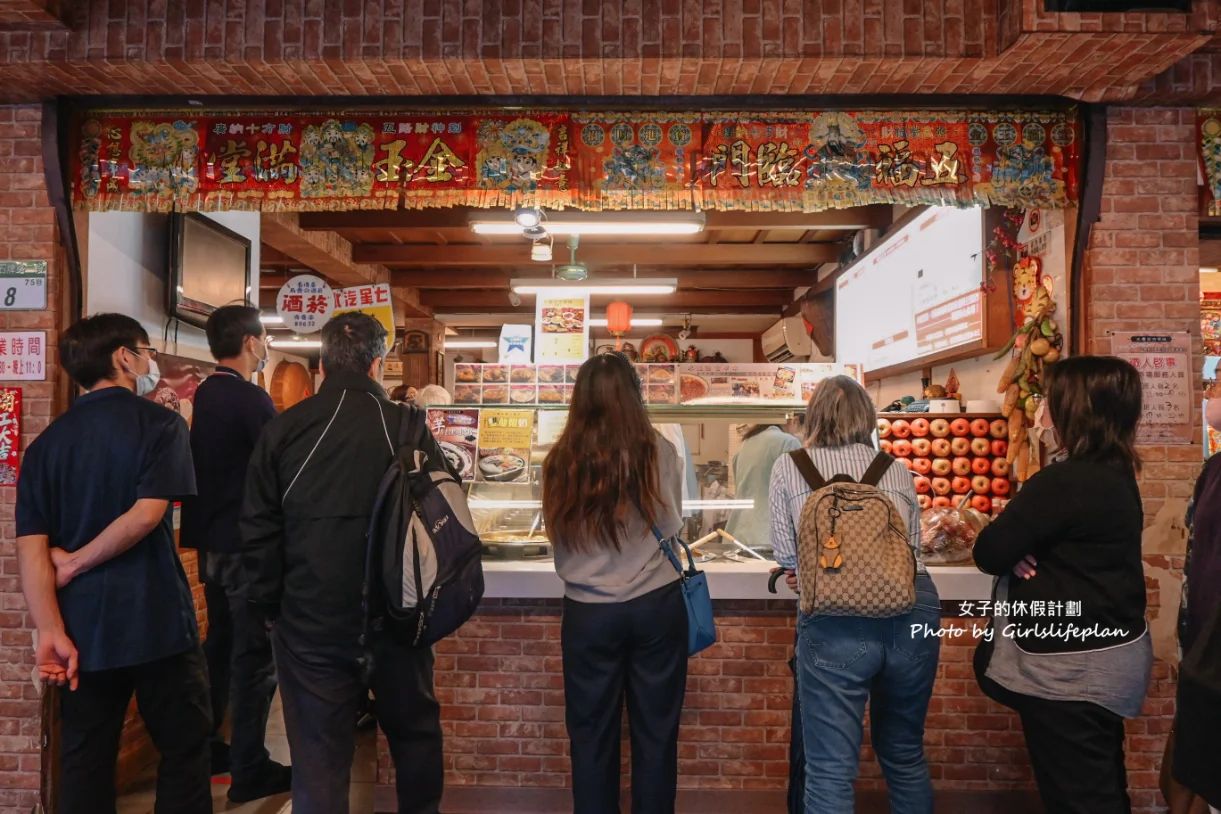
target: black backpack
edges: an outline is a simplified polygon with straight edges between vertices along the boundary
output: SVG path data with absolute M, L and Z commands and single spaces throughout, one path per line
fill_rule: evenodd
M 432 645 L 456 631 L 473 615 L 483 596 L 484 582 L 481 560 L 481 542 L 475 528 L 461 483 L 428 431 L 424 410 L 404 405 L 396 456 L 381 480 L 367 535 L 364 595 L 366 630 L 384 631 L 405 645 L 423 647 Z M 362 637 L 362 645 L 368 647 L 368 635 Z

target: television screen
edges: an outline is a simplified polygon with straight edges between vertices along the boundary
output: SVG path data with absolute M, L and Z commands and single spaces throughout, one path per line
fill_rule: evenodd
M 246 302 L 248 298 L 251 241 L 203 215 L 192 213 L 173 216 L 169 289 L 171 315 L 185 322 L 202 327 L 213 310 L 221 306 Z
M 884 239 L 844 272 L 835 285 L 836 361 L 863 364 L 866 372 L 902 365 L 984 341 L 983 248 L 983 209 L 977 208 L 929 207 Z

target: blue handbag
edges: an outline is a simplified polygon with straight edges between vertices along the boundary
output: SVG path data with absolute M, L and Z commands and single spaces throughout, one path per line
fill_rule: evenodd
M 716 634 L 713 608 L 707 581 L 707 575 L 695 568 L 692 551 L 682 539 L 676 536 L 671 539 L 680 545 L 688 558 L 689 566 L 685 571 L 673 550 L 672 542 L 664 537 L 655 524 L 653 531 L 663 551 L 679 574 L 689 623 L 688 638 L 688 656 L 697 654 L 714 644 L 716 640 Z

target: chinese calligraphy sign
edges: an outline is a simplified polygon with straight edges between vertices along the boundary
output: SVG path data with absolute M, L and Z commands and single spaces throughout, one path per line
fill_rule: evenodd
M 327 282 L 314 275 L 297 275 L 286 282 L 281 288 L 277 296 L 277 313 L 282 319 L 285 327 L 298 333 L 313 333 L 319 331 L 329 322 L 334 310 L 335 294 Z
M 46 377 L 46 334 L 43 330 L 35 332 L 0 332 L 0 381 L 44 381 Z
M 21 416 L 22 392 L 20 388 L 0 388 L 0 486 L 16 486 L 19 470 L 19 449 L 21 434 Z
M 149 211 L 232 209 L 290 211 L 515 206 L 586 209 L 692 209 L 804 211 L 878 203 L 1065 207 L 1077 200 L 1080 144 L 1076 111 L 934 111 L 620 112 L 488 109 L 455 111 L 319 112 L 88 111 L 74 135 L 73 199 L 79 209 Z M 1221 193 L 1221 124 L 1211 117 L 1200 126 L 1215 195 Z

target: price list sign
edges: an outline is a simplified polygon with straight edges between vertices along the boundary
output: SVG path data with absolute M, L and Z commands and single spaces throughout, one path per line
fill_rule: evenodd
M 27 311 L 47 309 L 47 262 L 43 260 L 0 261 L 0 310 Z
M 1192 392 L 1193 385 L 1191 356 L 1192 338 L 1188 332 L 1160 332 L 1122 333 L 1112 332 L 1111 337 L 1112 354 L 1130 363 L 1141 375 L 1143 413 L 1137 432 L 1137 444 L 1193 444 L 1195 425 L 1194 417 L 1196 401 Z

